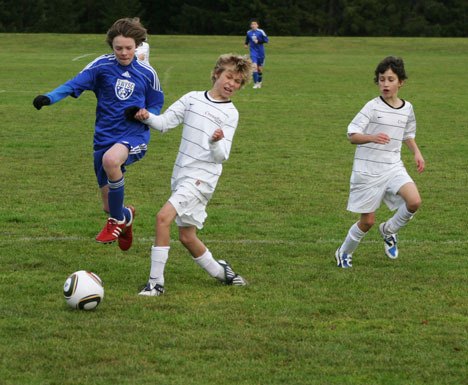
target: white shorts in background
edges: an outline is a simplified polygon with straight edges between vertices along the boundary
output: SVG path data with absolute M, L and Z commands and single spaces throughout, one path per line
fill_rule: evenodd
M 176 223 L 178 227 L 186 227 L 195 226 L 199 229 L 203 229 L 203 224 L 207 216 L 206 210 L 206 206 L 189 188 L 179 187 L 168 200 L 173 206 L 177 212 Z
M 402 186 L 413 181 L 403 166 L 399 166 L 390 170 L 388 173 L 377 176 L 373 176 L 356 172 L 352 172 L 350 183 L 350 191 L 347 210 L 356 213 L 373 213 L 378 209 L 383 201 L 390 210 L 396 210 L 404 201 L 402 197 L 397 194 Z

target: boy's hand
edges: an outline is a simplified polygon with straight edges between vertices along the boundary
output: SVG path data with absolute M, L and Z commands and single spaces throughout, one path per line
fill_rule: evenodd
M 373 141 L 374 143 L 379 144 L 387 144 L 389 143 L 391 139 L 390 138 L 387 134 L 383 133 L 378 133 L 378 134 L 374 136 Z
M 422 153 L 418 153 L 420 152 L 416 153 L 414 157 L 416 164 L 418 173 L 422 173 L 424 171 L 425 167 L 425 163 L 424 159 L 421 154 Z
M 140 121 L 142 121 L 148 119 L 150 116 L 149 112 L 145 109 L 141 109 L 136 113 L 135 118 Z
M 149 113 L 146 109 L 137 107 L 138 106 L 134 106 L 127 108 L 125 111 L 125 115 L 126 119 L 131 121 L 138 122 L 145 120 L 149 118 Z
M 50 98 L 44 95 L 37 95 L 33 101 L 33 104 L 36 109 L 39 110 L 44 106 L 50 105 L 51 101 Z
M 215 130 L 211 138 L 212 143 L 213 142 L 216 142 L 224 138 L 224 131 L 223 133 L 222 129 L 219 128 Z

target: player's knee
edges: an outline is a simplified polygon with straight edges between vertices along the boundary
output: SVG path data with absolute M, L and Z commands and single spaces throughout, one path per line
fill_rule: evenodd
M 170 226 L 171 222 L 171 220 L 167 214 L 163 211 L 160 211 L 156 216 L 156 223 L 158 228 L 162 227 L 166 227 Z
M 407 206 L 406 204 L 408 211 L 409 211 L 413 213 L 417 211 L 421 205 L 422 201 L 420 197 L 419 196 L 417 197 L 412 199 L 411 201 L 407 202 Z
M 112 154 L 107 153 L 103 155 L 102 161 L 103 167 L 106 172 L 110 171 L 108 170 L 113 170 L 117 168 L 120 168 L 121 164 L 119 163 L 121 163 L 120 159 L 116 156 Z
M 374 225 L 375 223 L 375 217 L 367 217 L 365 218 L 361 218 L 359 225 L 360 229 L 365 232 L 369 231 Z
M 186 247 L 191 247 L 189 246 L 195 243 L 197 239 L 195 235 L 190 233 L 180 232 L 179 233 L 179 239 L 182 244 Z

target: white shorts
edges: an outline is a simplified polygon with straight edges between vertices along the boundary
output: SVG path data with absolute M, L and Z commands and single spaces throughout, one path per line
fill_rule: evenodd
M 375 176 L 354 172 L 352 173 L 350 183 L 350 192 L 348 202 L 347 210 L 357 213 L 373 213 L 378 209 L 383 201 L 390 210 L 396 210 L 404 201 L 398 193 L 402 186 L 408 183 L 414 183 L 404 167 L 400 167 L 394 168 L 387 173 L 379 176 Z
M 199 229 L 203 229 L 203 224 L 207 216 L 206 210 L 206 206 L 190 189 L 183 187 L 179 187 L 168 200 L 173 206 L 177 212 L 176 223 L 178 227 L 188 227 L 195 226 Z

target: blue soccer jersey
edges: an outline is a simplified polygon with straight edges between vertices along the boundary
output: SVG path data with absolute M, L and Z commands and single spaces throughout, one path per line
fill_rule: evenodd
M 245 44 L 248 44 L 250 49 L 250 55 L 252 59 L 257 58 L 265 58 L 265 53 L 264 44 L 269 42 L 269 40 L 265 32 L 261 29 L 255 29 L 257 30 L 250 29 L 246 35 Z
M 46 95 L 51 99 L 51 104 L 55 103 L 67 96 L 79 97 L 83 91 L 88 90 L 95 92 L 97 100 L 94 142 L 94 149 L 98 150 L 109 147 L 126 138 L 139 138 L 144 143 L 148 143 L 150 138 L 150 131 L 146 125 L 140 122 L 129 121 L 125 119 L 124 112 L 128 107 L 135 106 L 146 109 L 158 115 L 164 103 L 164 97 L 157 74 L 151 66 L 135 59 L 127 66 L 121 66 L 113 53 L 99 57 L 89 64 L 75 77 Z

